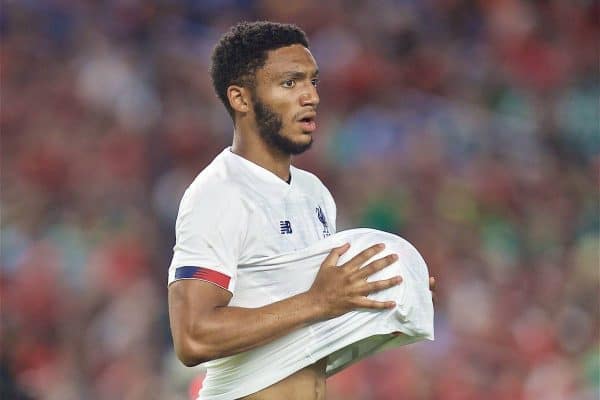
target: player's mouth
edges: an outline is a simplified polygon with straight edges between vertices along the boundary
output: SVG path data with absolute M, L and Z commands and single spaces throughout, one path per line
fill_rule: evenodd
M 304 132 L 311 133 L 316 130 L 317 126 L 315 119 L 317 114 L 313 112 L 302 115 L 298 120 L 298 121 L 301 125 Z

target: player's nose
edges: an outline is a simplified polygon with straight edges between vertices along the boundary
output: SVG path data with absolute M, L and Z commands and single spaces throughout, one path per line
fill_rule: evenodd
M 301 106 L 311 106 L 315 108 L 316 109 L 320 101 L 319 95 L 318 95 L 316 87 L 315 87 L 311 85 L 301 94 L 300 98 L 300 102 Z

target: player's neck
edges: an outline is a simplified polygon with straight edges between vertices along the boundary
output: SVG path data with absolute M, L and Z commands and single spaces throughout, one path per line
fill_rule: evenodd
M 285 181 L 289 180 L 291 160 L 291 155 L 282 153 L 266 144 L 263 140 L 256 135 L 242 135 L 235 131 L 232 146 L 232 152 L 270 171 L 280 178 Z

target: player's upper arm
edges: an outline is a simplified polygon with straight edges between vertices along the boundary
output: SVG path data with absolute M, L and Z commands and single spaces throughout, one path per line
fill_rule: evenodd
M 213 184 L 209 185 L 192 185 L 185 194 L 181 202 L 176 224 L 176 241 L 168 278 L 169 284 L 182 279 L 199 279 L 211 282 L 233 293 L 235 289 L 237 270 L 243 252 L 249 212 L 236 187 L 222 184 Z
M 211 313 L 218 307 L 227 306 L 232 296 L 230 292 L 216 285 L 202 280 L 190 279 L 184 279 L 173 282 L 168 289 L 168 298 L 170 325 L 176 353 L 179 359 L 187 366 L 192 366 L 212 358 L 210 347 L 202 341 L 203 331 L 207 330 L 207 324 L 211 324 Z
M 214 338 L 206 332 L 217 332 L 212 314 L 217 307 L 227 306 L 234 292 L 238 268 L 243 251 L 249 212 L 239 192 L 235 186 L 212 181 L 208 184 L 201 181 L 190 185 L 181 202 L 176 224 L 176 240 L 173 256 L 168 275 L 169 293 L 169 314 L 173 338 L 177 355 L 185 365 L 194 365 L 212 358 L 213 352 L 210 343 L 214 343 Z

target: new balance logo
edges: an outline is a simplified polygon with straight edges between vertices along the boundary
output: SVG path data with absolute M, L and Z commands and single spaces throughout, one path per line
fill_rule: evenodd
M 280 221 L 280 233 L 283 234 L 292 234 L 292 229 L 290 221 L 284 220 L 286 221 Z

